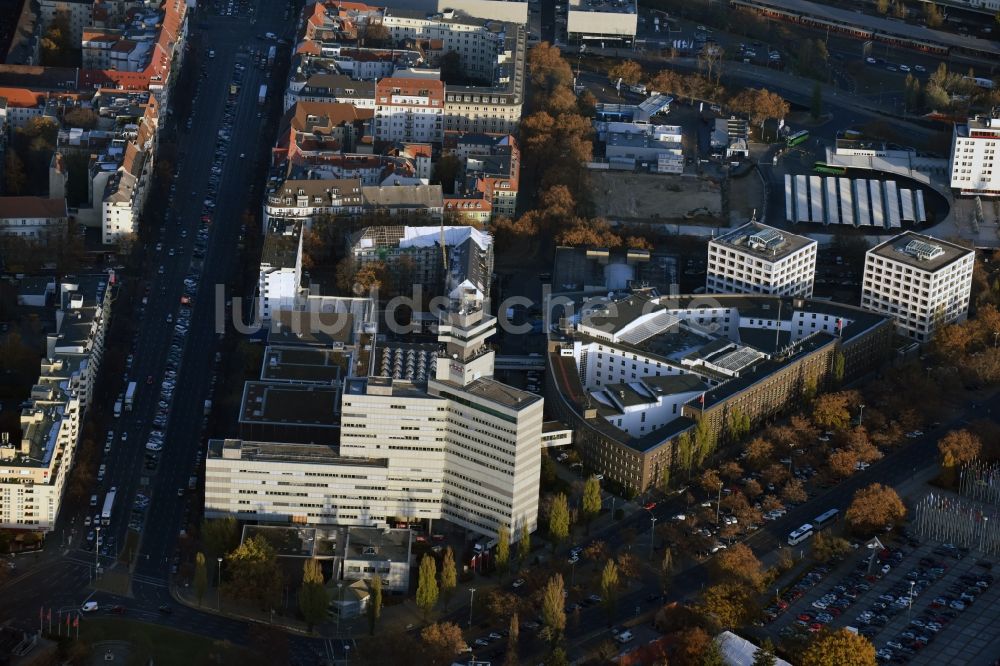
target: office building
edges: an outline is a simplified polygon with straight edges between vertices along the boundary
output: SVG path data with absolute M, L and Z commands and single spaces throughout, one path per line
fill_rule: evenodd
M 861 302 L 862 308 L 887 315 L 894 319 L 899 333 L 922 343 L 930 341 L 938 327 L 965 320 L 969 305 L 975 256 L 974 250 L 914 232 L 906 232 L 871 249 L 866 253 Z
M 845 378 L 856 377 L 877 367 L 889 356 L 894 333 L 891 319 L 862 309 L 826 301 L 771 296 L 714 294 L 668 297 L 650 289 L 620 292 L 574 303 L 555 331 L 550 331 L 546 394 L 551 413 L 573 430 L 573 439 L 586 465 L 626 491 L 640 493 L 657 485 L 668 471 L 675 472 L 677 439 L 703 420 L 713 438 L 723 438 L 732 413 L 741 413 L 755 426 L 798 403 L 807 387 L 828 387 L 835 358 L 842 354 Z
M 570 42 L 588 42 L 595 46 L 629 45 L 633 43 L 637 32 L 637 5 L 635 0 L 568 0 L 567 37 Z
M 812 239 L 752 221 L 709 241 L 705 291 L 709 293 L 738 293 L 804 297 L 812 297 L 818 242 Z
M 994 115 L 969 118 L 967 124 L 954 124 L 951 157 L 951 188 L 962 195 L 992 197 L 1000 197 L 1000 136 L 1000 116 Z

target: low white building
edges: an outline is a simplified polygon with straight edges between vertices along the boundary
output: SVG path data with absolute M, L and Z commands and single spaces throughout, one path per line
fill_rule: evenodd
M 568 0 L 567 37 L 572 42 L 599 42 L 595 45 L 630 44 L 634 41 L 637 31 L 638 20 L 637 3 L 633 0 Z
M 818 243 L 814 240 L 753 221 L 709 241 L 706 277 L 706 292 L 711 293 L 733 293 L 762 294 L 808 298 L 812 296 Z
M 68 215 L 65 199 L 29 196 L 8 196 L 0 198 L 0 235 L 10 235 L 39 240 L 66 234 Z
M 866 254 L 860 307 L 892 317 L 900 334 L 922 343 L 930 341 L 938 327 L 964 320 L 967 316 L 971 290 L 975 251 L 949 242 L 912 232 L 906 232 L 870 249 Z

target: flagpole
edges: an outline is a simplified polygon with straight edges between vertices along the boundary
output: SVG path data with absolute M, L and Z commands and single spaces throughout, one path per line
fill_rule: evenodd
M 58 623 L 57 621 L 58 636 L 61 637 L 62 635 L 61 629 L 62 625 L 61 616 L 62 616 L 62 612 L 60 609 L 58 612 Z
M 80 617 L 78 613 L 74 621 L 74 625 L 76 629 L 76 639 L 79 639 L 79 621 Z

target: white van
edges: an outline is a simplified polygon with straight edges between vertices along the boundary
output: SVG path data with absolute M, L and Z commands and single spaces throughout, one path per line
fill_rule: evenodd
M 90 505 L 91 507 L 95 507 L 97 505 L 98 499 L 97 495 L 96 494 L 91 496 L 90 501 Z
M 632 640 L 633 636 L 631 631 L 626 630 L 618 634 L 615 638 L 619 643 L 623 644 L 628 642 Z

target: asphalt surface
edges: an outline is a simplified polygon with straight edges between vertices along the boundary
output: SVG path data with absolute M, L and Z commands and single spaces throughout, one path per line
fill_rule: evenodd
M 263 70 L 255 68 L 242 48 L 264 46 L 257 36 L 266 31 L 288 32 L 284 3 L 259 2 L 255 24 L 246 16 L 193 15 L 191 33 L 199 33 L 205 49 L 213 48 L 216 57 L 200 56 L 207 69 L 188 131 L 180 119 L 179 149 L 185 155 L 175 169 L 176 196 L 163 234 L 153 229 L 149 237 L 163 242 L 162 252 L 147 247 L 146 273 L 141 279 L 150 286 L 147 305 L 138 327 L 133 366 L 120 391 L 129 379 L 138 383 L 134 409 L 113 420 L 115 439 L 111 452 L 102 460 L 108 468 L 103 483 L 97 484 L 98 506 L 63 511 L 43 554 L 23 556 L 14 575 L 0 591 L 0 622 L 8 620 L 26 628 L 35 628 L 40 607 L 75 613 L 85 600 L 97 600 L 102 608 L 117 604 L 125 606 L 127 616 L 246 645 L 252 624 L 190 609 L 175 602 L 168 591 L 171 563 L 191 493 L 178 493 L 198 471 L 195 461 L 203 440 L 201 427 L 218 339 L 216 327 L 216 285 L 225 283 L 238 265 L 237 245 L 243 209 L 259 205 L 247 200 L 265 117 L 257 118 L 259 84 L 274 85 Z M 118 489 L 110 526 L 102 528 L 101 541 L 113 535 L 116 551 L 125 545 L 130 513 L 136 493 L 144 485 L 150 498 L 132 579 L 132 596 L 124 599 L 89 587 L 96 563 L 110 568 L 118 552 L 105 556 L 82 549 L 89 528 L 83 527 L 84 516 L 99 513 L 106 492 L 112 485 Z M 186 276 L 200 269 L 201 275 L 179 367 L 159 465 L 154 472 L 143 471 L 145 447 L 156 411 L 175 327 L 166 318 L 177 315 Z M 222 128 L 229 87 L 237 61 L 247 66 L 234 107 L 231 134 L 215 201 L 204 260 L 193 257 L 218 134 Z M 321 657 L 342 656 L 343 648 L 335 642 L 290 636 L 291 661 L 297 664 L 318 663 Z M 169 617 L 156 611 L 161 604 L 172 608 Z M 133 342 L 111 340 L 109 344 L 126 346 Z M 102 396 L 110 405 L 118 395 Z

